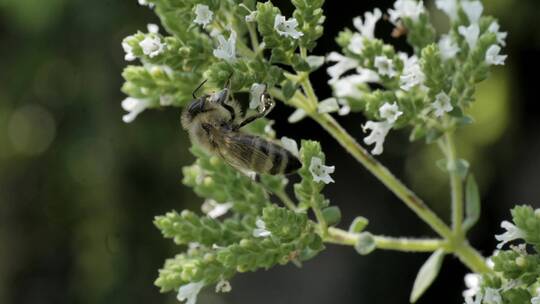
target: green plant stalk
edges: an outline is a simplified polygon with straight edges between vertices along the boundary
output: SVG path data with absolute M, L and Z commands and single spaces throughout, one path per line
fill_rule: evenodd
M 390 250 L 408 252 L 433 252 L 442 248 L 448 251 L 448 245 L 446 241 L 441 239 L 423 239 L 401 238 L 397 238 L 382 236 L 373 236 L 375 240 L 376 248 L 384 250 Z M 355 246 L 358 239 L 358 234 L 349 232 L 338 228 L 330 227 L 328 231 L 329 235 L 324 240 L 325 242 L 342 245 Z
M 453 138 L 452 131 L 448 131 L 445 136 L 446 144 L 446 154 L 448 163 L 450 166 L 451 170 L 449 170 L 451 191 L 452 207 L 452 225 L 454 232 L 457 237 L 463 233 L 462 229 L 463 215 L 463 182 L 456 168 L 457 164 L 457 156 L 455 144 Z

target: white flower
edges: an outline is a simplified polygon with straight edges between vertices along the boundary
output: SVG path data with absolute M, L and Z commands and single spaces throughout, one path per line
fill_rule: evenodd
M 385 119 L 388 123 L 393 124 L 397 121 L 397 119 L 404 113 L 401 111 L 399 111 L 399 108 L 396 102 L 392 104 L 385 102 L 379 109 L 379 113 L 381 117 L 381 118 Z
M 200 282 L 190 283 L 182 286 L 179 288 L 177 298 L 180 302 L 186 301 L 186 303 L 184 304 L 195 304 L 197 300 L 197 297 L 199 293 L 204 286 L 204 282 Z
M 449 16 L 451 20 L 456 20 L 458 16 L 458 13 L 457 0 L 436 0 L 436 7 L 443 11 Z
M 450 112 L 453 110 L 453 106 L 452 106 L 450 97 L 444 92 L 440 92 L 436 97 L 435 101 L 432 103 L 432 107 L 434 111 L 435 116 L 437 117 L 441 117 L 446 113 Z
M 471 24 L 469 27 L 461 26 L 458 29 L 459 33 L 464 37 L 467 42 L 469 46 L 470 51 L 472 51 L 476 46 L 479 37 L 480 31 L 478 24 Z
M 481 276 L 479 274 L 471 273 L 467 273 L 464 278 L 465 284 L 467 288 L 468 289 L 463 292 L 463 297 L 466 298 L 471 298 L 479 293 L 480 289 L 481 280 Z
M 471 24 L 478 23 L 483 11 L 483 6 L 481 2 L 479 1 L 463 1 L 462 0 L 461 5 Z
M 219 292 L 223 293 L 227 293 L 231 291 L 232 289 L 230 282 L 226 280 L 222 279 L 216 284 L 215 291 L 216 293 L 220 293 Z
M 221 204 L 214 200 L 208 199 L 202 204 L 201 208 L 202 212 L 206 214 L 209 217 L 214 219 L 226 214 L 233 206 L 233 204 L 231 203 L 223 203 Z
M 125 123 L 129 123 L 135 120 L 135 118 L 149 106 L 149 100 L 145 99 L 138 99 L 130 97 L 126 97 L 122 102 L 121 105 L 123 109 L 129 113 L 125 114 L 122 118 L 122 119 Z
M 364 47 L 364 41 L 365 37 L 357 33 L 354 33 L 352 36 L 348 46 L 348 49 L 352 52 L 356 54 L 362 54 Z
M 341 98 L 337 100 L 339 101 L 338 102 L 341 106 L 339 110 L 338 109 L 338 113 L 340 116 L 344 116 L 349 114 L 351 110 L 349 103 L 346 98 Z
M 256 227 L 258 227 L 254 229 L 252 235 L 255 237 L 267 237 L 271 235 L 271 232 L 267 230 L 266 229 L 266 225 L 264 221 L 260 218 L 259 217 L 256 221 Z
M 291 18 L 288 20 L 283 16 L 281 14 L 277 14 L 275 18 L 274 23 L 274 29 L 282 36 L 290 37 L 294 39 L 298 39 L 302 36 L 304 35 L 304 34 L 296 29 L 297 25 L 298 27 L 298 22 L 295 18 Z
M 425 78 L 425 76 L 420 65 L 417 56 L 412 56 L 404 60 L 404 66 L 402 74 L 400 78 L 400 88 L 406 91 L 408 91 L 414 87 L 418 85 L 423 85 Z
M 485 292 L 483 302 L 486 304 L 502 304 L 502 299 L 500 294 L 498 290 L 491 288 L 489 288 L 489 287 L 485 289 Z
M 209 24 L 212 20 L 213 16 L 213 12 L 211 11 L 207 5 L 201 4 L 197 4 L 195 7 L 195 12 L 196 16 L 193 22 L 200 25 L 205 26 Z
M 312 157 L 309 168 L 309 170 L 311 173 L 315 182 L 319 183 L 322 182 L 326 184 L 333 183 L 334 181 L 330 175 L 332 172 L 333 174 L 335 170 L 335 166 L 325 166 L 320 158 L 316 157 Z
M 259 108 L 260 105 L 261 107 L 261 98 L 262 94 L 266 91 L 266 86 L 265 84 L 253 83 L 250 90 L 250 99 L 249 108 L 251 109 L 255 109 Z
M 488 31 L 492 33 L 495 33 L 497 38 L 497 43 L 503 46 L 507 45 L 505 40 L 506 40 L 508 33 L 506 32 L 500 32 L 500 26 L 497 21 L 493 21 L 488 28 Z
M 507 230 L 503 234 L 497 235 L 494 237 L 500 242 L 497 246 L 498 249 L 500 249 L 507 243 L 514 240 L 518 239 L 522 239 L 525 237 L 525 233 L 517 227 L 511 223 L 507 221 L 503 221 L 501 224 L 502 229 L 503 228 Z
M 286 137 L 283 137 L 282 136 L 281 141 L 283 148 L 284 148 L 293 154 L 294 156 L 299 157 L 299 151 L 298 146 L 296 141 L 290 138 Z
M 392 60 L 385 56 L 376 56 L 374 61 L 374 65 L 378 70 L 379 75 L 384 76 L 393 77 L 397 75 L 397 73 L 394 68 L 394 64 Z
M 154 4 L 152 3 L 148 3 L 148 1 L 146 0 L 138 0 L 139 5 L 144 6 L 148 6 L 149 8 L 153 8 L 154 6 Z
M 504 65 L 507 55 L 500 55 L 501 47 L 497 45 L 492 45 L 487 50 L 485 59 L 487 64 L 490 65 Z
M 375 145 L 371 152 L 374 155 L 379 155 L 383 153 L 383 147 L 385 139 L 388 133 L 392 127 L 392 124 L 387 121 L 378 122 L 372 121 L 367 121 L 365 125 L 362 126 L 363 131 L 366 132 L 366 130 L 371 130 L 370 134 L 364 138 L 364 143 L 368 145 L 376 144 Z
M 455 43 L 450 35 L 443 35 L 440 40 L 439 39 L 438 45 L 442 59 L 444 60 L 448 60 L 454 58 L 460 50 L 459 46 Z
M 423 1 L 418 2 L 413 0 L 397 0 L 394 4 L 394 9 L 389 9 L 388 12 L 390 21 L 394 24 L 398 24 L 397 23 L 399 19 L 408 18 L 412 19 L 413 21 L 417 21 L 420 15 L 425 11 L 424 8 Z
M 248 22 L 255 22 L 256 20 L 257 15 L 257 11 L 252 11 L 247 15 L 245 17 L 245 21 Z
M 540 304 L 540 288 L 537 288 L 536 291 L 536 296 L 531 299 L 531 304 Z
M 237 36 L 236 32 L 232 29 L 228 40 L 225 40 L 224 36 L 220 34 L 216 36 L 219 44 L 217 48 L 213 50 L 213 55 L 218 58 L 230 62 L 234 61 L 236 58 L 236 40 Z
M 288 122 L 291 123 L 295 123 L 300 121 L 306 117 L 307 115 L 307 113 L 302 109 L 296 109 L 288 118 Z
M 133 47 L 129 45 L 127 41 L 125 39 L 122 43 L 122 46 L 125 53 L 126 53 L 124 59 L 127 61 L 133 61 L 137 58 L 136 57 L 133 52 Z
M 147 24 L 147 29 L 149 33 L 153 33 L 157 34 L 159 31 L 159 26 L 155 24 L 151 23 Z
M 465 304 L 482 304 L 482 301 L 483 295 L 480 293 L 474 297 L 474 299 L 473 301 L 473 297 L 466 297 L 465 300 Z
M 376 83 L 380 81 L 378 74 L 373 71 L 366 69 L 358 68 L 357 70 L 358 74 L 350 75 L 336 80 L 332 80 L 329 82 L 333 87 L 336 97 L 340 98 L 349 97 L 358 99 L 362 97 L 363 93 L 358 87 L 363 84 L 370 83 Z
M 328 113 L 337 112 L 339 109 L 339 105 L 336 98 L 331 97 L 326 99 L 322 101 L 317 105 L 318 111 L 320 113 Z
M 307 56 L 306 61 L 310 67 L 310 68 L 314 70 L 317 69 L 324 64 L 325 60 L 325 58 L 324 56 L 320 56 L 310 55 L 311 56 Z
M 358 64 L 356 60 L 342 55 L 336 52 L 331 52 L 326 59 L 329 62 L 336 62 L 336 64 L 332 66 L 327 68 L 327 73 L 332 79 L 336 79 L 348 71 L 357 67 Z
M 156 56 L 157 56 L 163 52 L 165 47 L 165 43 L 161 43 L 161 40 L 159 36 L 153 35 L 147 35 L 144 40 L 142 40 L 139 44 L 144 54 L 152 58 Z
M 373 12 L 366 12 L 364 15 L 364 22 L 361 17 L 357 17 L 353 19 L 353 23 L 356 28 L 361 34 L 362 36 L 367 38 L 374 39 L 375 37 L 374 33 L 376 24 L 380 19 L 382 17 L 382 13 L 380 9 L 376 8 Z

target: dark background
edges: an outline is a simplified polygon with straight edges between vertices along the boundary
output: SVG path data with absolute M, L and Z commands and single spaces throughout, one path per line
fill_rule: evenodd
M 160 295 L 153 282 L 164 260 L 179 250 L 152 225 L 153 217 L 174 209 L 199 209 L 202 200 L 181 184 L 181 167 L 192 163 L 186 135 L 180 128 L 178 109 L 168 108 L 161 111 L 145 111 L 132 125 L 121 122 L 121 71 L 126 65 L 120 45 L 122 38 L 158 20 L 149 9 L 137 6 L 137 0 L 97 1 L 75 0 L 0 0 L 0 303 L 175 303 L 174 294 Z M 473 110 L 478 123 L 459 132 L 459 154 L 470 161 L 483 193 L 483 217 L 471 233 L 471 243 L 488 256 L 496 245 L 493 235 L 500 232 L 499 223 L 509 217 L 509 208 L 515 204 L 540 205 L 540 124 L 537 111 L 540 63 L 539 0 L 491 1 L 486 6 L 487 12 L 498 17 L 503 29 L 510 31 L 506 53 L 510 55 L 506 66 L 495 68 L 492 78 L 481 86 Z M 233 292 L 218 297 L 209 288 L 199 297 L 199 303 L 406 303 L 416 272 L 428 255 L 378 251 L 364 257 L 357 255 L 352 248 L 331 246 L 300 270 L 292 265 L 238 276 L 232 281 Z M 432 232 L 386 189 L 349 156 L 313 122 L 304 121 L 292 127 L 282 122 L 276 126 L 279 136 L 320 139 L 330 164 L 336 165 L 335 183 L 326 188 L 326 193 L 344 212 L 342 226 L 346 227 L 357 214 L 371 219 L 370 232 L 395 236 L 433 236 Z M 407 142 L 407 132 L 395 132 L 388 137 L 382 161 L 415 190 L 444 218 L 449 218 L 447 178 L 433 164 L 440 156 L 435 148 Z M 344 26 L 352 27 L 352 18 L 377 6 L 386 11 L 393 1 L 330 1 L 325 5 L 327 18 L 324 37 L 320 41 L 315 53 L 324 54 L 337 49 L 333 38 Z M 420 303 L 462 303 L 463 275 L 468 271 L 454 257 L 447 257 L 439 277 Z M 360 126 L 364 121 L 360 114 L 338 119 L 359 139 L 363 137 Z M 321 69 L 312 77 L 319 97 L 330 96 L 325 70 Z M 291 113 L 290 109 L 278 106 L 271 116 L 276 118 Z M 390 26 L 382 25 L 376 30 L 381 37 L 389 38 Z M 433 18 L 442 26 L 446 19 L 439 11 Z M 389 40 L 401 49 L 403 41 Z

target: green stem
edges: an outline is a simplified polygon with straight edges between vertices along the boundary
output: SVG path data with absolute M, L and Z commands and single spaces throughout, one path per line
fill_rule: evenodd
M 446 155 L 450 170 L 449 169 L 451 191 L 452 207 L 452 223 L 453 229 L 455 234 L 458 235 L 462 234 L 463 210 L 463 182 L 461 177 L 457 169 L 457 155 L 455 145 L 452 134 L 448 132 L 445 137 L 446 141 L 446 146 L 447 150 Z
M 376 247 L 383 250 L 390 250 L 408 252 L 433 252 L 441 248 L 448 250 L 447 242 L 441 239 L 421 239 L 401 238 L 397 238 L 382 236 L 374 236 Z M 344 245 L 355 246 L 358 238 L 358 234 L 345 231 L 341 229 L 330 227 L 328 231 L 329 234 L 325 241 L 330 243 Z
M 252 47 L 253 51 L 257 54 L 259 52 L 260 44 L 258 39 L 257 32 L 254 28 L 253 24 L 252 24 L 248 22 L 247 25 L 248 30 Z
M 274 193 L 283 203 L 286 207 L 293 211 L 296 211 L 296 205 L 290 197 L 283 191 L 277 191 L 279 192 L 274 192 Z
M 321 229 L 322 235 L 321 235 L 324 239 L 328 234 L 328 226 L 324 217 L 321 209 L 313 203 L 310 204 L 310 205 L 314 213 L 316 218 L 319 225 L 320 231 Z
M 484 257 L 465 240 L 463 239 L 460 244 L 460 245 L 456 247 L 453 251 L 455 255 L 459 258 L 461 262 L 467 266 L 468 268 L 477 273 L 493 273 L 494 271 L 490 268 L 487 265 Z
M 327 114 L 311 113 L 307 113 L 316 121 L 340 143 L 350 154 L 375 176 L 389 189 L 397 196 L 423 220 L 441 236 L 448 239 L 452 237 L 452 233 L 449 227 L 414 193 L 408 188 L 385 167 L 374 158 L 362 147 L 358 144 L 354 138 L 350 135 L 335 121 L 333 117 Z

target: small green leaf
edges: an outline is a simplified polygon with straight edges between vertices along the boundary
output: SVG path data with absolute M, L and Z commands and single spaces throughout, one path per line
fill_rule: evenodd
M 376 249 L 376 244 L 375 239 L 371 233 L 367 232 L 364 232 L 359 234 L 357 241 L 354 247 L 357 252 L 361 255 L 367 255 Z
M 480 216 L 481 208 L 480 196 L 477 184 L 475 179 L 473 175 L 469 175 L 467 179 L 466 190 L 466 218 L 463 224 L 463 229 L 466 231 L 470 229 L 478 220 Z
M 323 216 L 326 222 L 329 226 L 333 226 L 338 224 L 340 221 L 342 216 L 339 207 L 335 206 L 331 206 L 324 209 L 322 211 Z
M 353 221 L 350 226 L 348 231 L 352 233 L 359 233 L 363 231 L 369 223 L 369 220 L 364 217 L 360 216 L 357 216 Z
M 415 280 L 411 294 L 410 299 L 410 303 L 415 303 L 423 294 L 429 287 L 433 282 L 437 276 L 440 270 L 444 256 L 444 252 L 441 248 L 433 253 L 423 265 L 420 269 Z
M 292 81 L 288 80 L 286 80 L 282 87 L 282 89 L 284 96 L 287 100 L 291 98 L 295 93 L 298 88 Z

